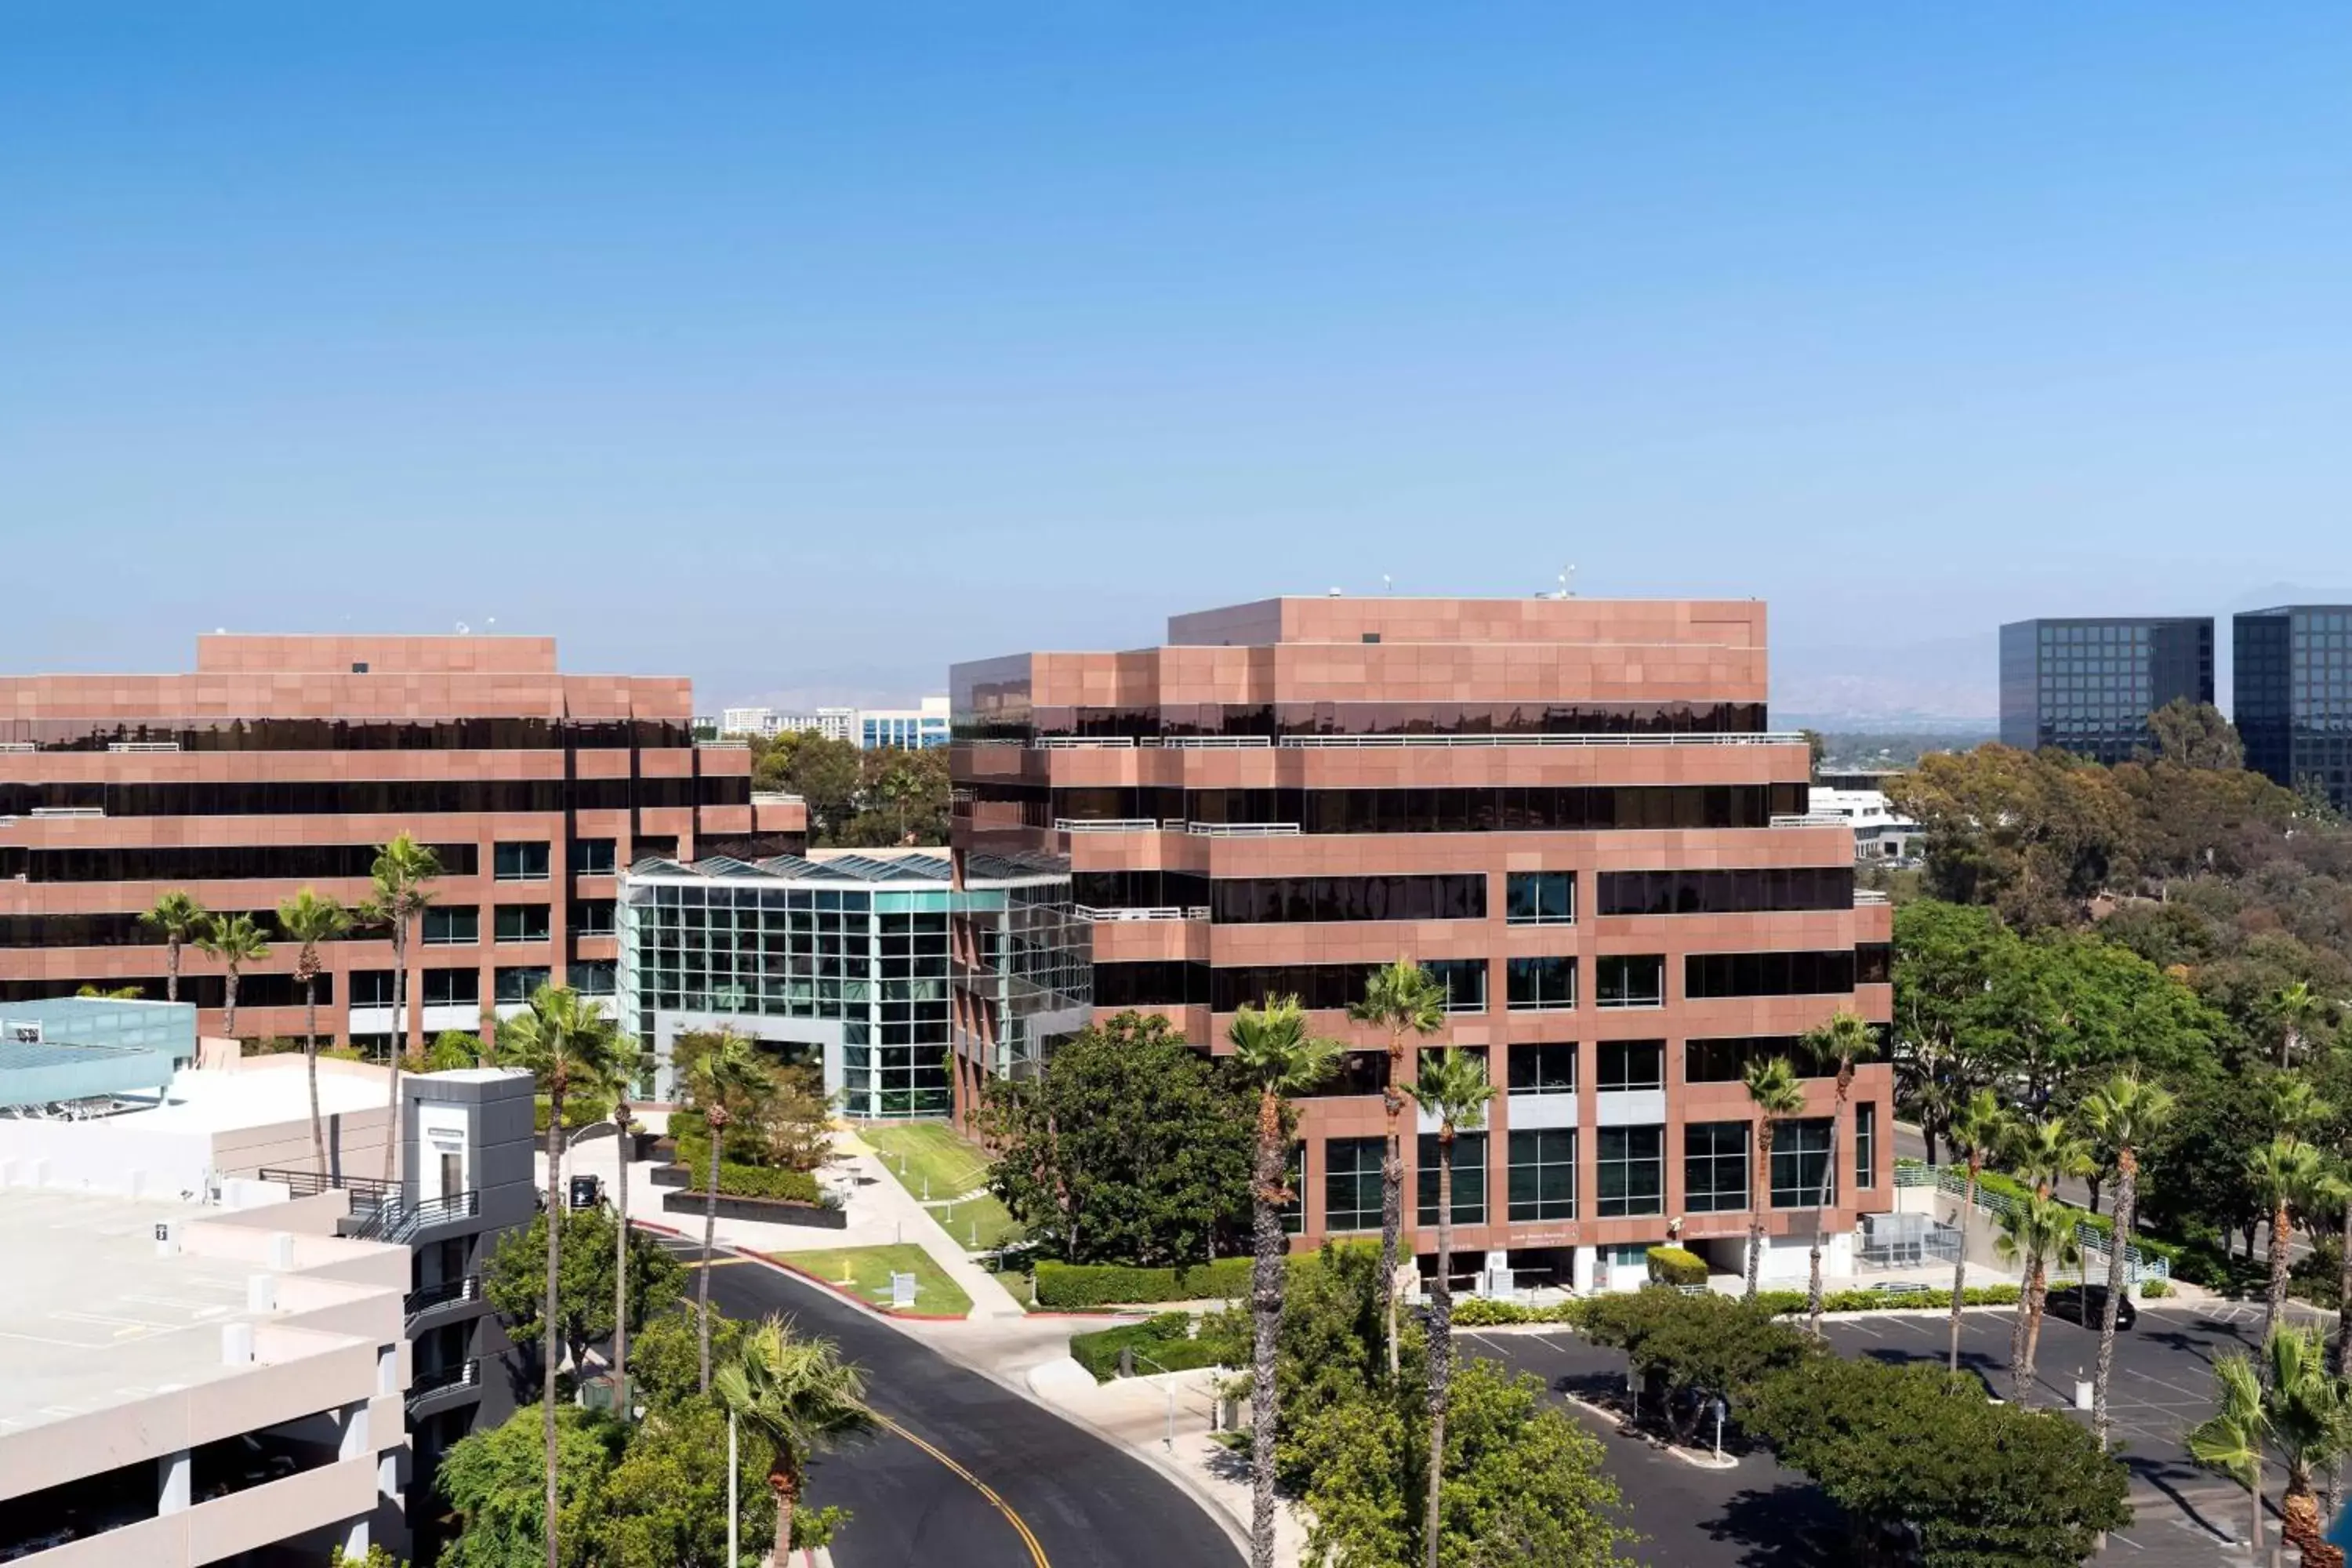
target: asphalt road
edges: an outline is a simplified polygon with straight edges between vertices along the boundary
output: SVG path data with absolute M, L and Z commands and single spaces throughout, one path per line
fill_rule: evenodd
M 1225 1568 L 1243 1560 L 1231 1541 L 1193 1500 L 1152 1468 L 988 1379 L 953 1364 L 915 1340 L 828 1293 L 755 1263 L 718 1266 L 711 1278 L 711 1300 L 730 1316 L 750 1319 L 781 1311 L 806 1332 L 832 1338 L 869 1376 L 871 1404 L 906 1434 L 887 1433 L 823 1458 L 812 1468 L 807 1499 L 813 1506 L 841 1505 L 855 1515 L 833 1548 L 837 1568 Z M 691 1268 L 698 1248 L 676 1249 Z

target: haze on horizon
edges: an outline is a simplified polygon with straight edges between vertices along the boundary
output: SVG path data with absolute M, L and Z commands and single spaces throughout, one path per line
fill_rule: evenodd
M 98 0 L 0 17 L 0 556 L 9 566 L 7 670 L 184 668 L 201 629 L 504 630 L 557 635 L 567 667 L 692 674 L 702 704 L 908 699 L 940 686 L 948 662 L 1033 647 L 1138 647 L 1174 612 L 1286 592 L 1537 593 L 1573 562 L 1580 594 L 1768 598 L 1780 709 L 1990 713 L 1993 626 L 2028 615 L 2226 612 L 2352 581 L 2342 521 L 2352 486 L 2352 10 L 1987 6 L 1946 13 L 1505 5 L 1468 13 L 1405 6 L 839 10 L 719 3 L 665 14 L 614 5 L 127 7 Z

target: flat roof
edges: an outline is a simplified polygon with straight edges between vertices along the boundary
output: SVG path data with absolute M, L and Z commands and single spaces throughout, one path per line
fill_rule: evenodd
M 250 1368 L 223 1363 L 219 1325 L 266 1316 L 247 1310 L 247 1279 L 257 1268 L 250 1261 L 156 1254 L 152 1228 L 160 1220 L 201 1218 L 206 1210 L 180 1203 L 14 1188 L 0 1191 L 0 1436 L 236 1375 Z
M 850 851 L 827 854 L 824 860 L 787 854 L 748 862 L 721 855 L 684 862 L 659 857 L 642 858 L 631 867 L 628 876 L 636 880 L 654 879 L 705 880 L 729 879 L 836 888 L 899 885 L 947 886 L 952 868 L 943 851 L 933 849 L 904 849 L 881 852 Z
M 184 1071 L 174 1077 L 164 1100 L 105 1119 L 105 1125 L 158 1131 L 218 1132 L 307 1120 L 310 1110 L 305 1072 L 289 1068 L 266 1069 Z M 323 1071 L 318 1079 L 321 1116 L 384 1108 L 389 1089 L 383 1075 L 362 1078 Z

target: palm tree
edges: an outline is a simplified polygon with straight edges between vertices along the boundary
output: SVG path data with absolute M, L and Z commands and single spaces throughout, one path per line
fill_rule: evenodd
M 547 1237 L 542 1394 L 546 1478 L 547 1568 L 559 1568 L 558 1543 L 557 1371 L 562 1351 L 559 1320 L 560 1237 L 563 1212 L 561 1171 L 565 1100 L 572 1089 L 589 1088 L 608 1080 L 619 1048 L 617 1026 L 597 1002 L 584 1000 L 570 988 L 546 984 L 533 994 L 527 1011 L 508 1023 L 510 1060 L 531 1072 L 550 1100 L 545 1150 L 548 1166 L 544 1215 Z
M 1839 1146 L 1838 1125 L 1843 1118 L 1858 1061 L 1876 1054 L 1879 1040 L 1871 1025 L 1852 1012 L 1840 1010 L 1825 1024 L 1805 1033 L 1801 1042 L 1820 1059 L 1833 1059 L 1838 1063 L 1829 1142 L 1814 1222 L 1811 1251 L 1808 1311 L 1814 1338 L 1822 1339 L 1822 1317 L 1823 1305 L 1822 1249 L 1825 1225 L 1833 1197 Z
M 1421 1112 L 1438 1121 L 1437 1254 L 1428 1325 L 1427 1365 L 1430 1430 L 1424 1531 L 1427 1568 L 1439 1568 L 1440 1509 L 1444 1434 L 1451 1372 L 1452 1159 L 1458 1130 L 1480 1127 L 1493 1091 L 1483 1056 L 1448 1047 L 1441 1053 L 1423 1052 L 1412 1092 Z
M 2095 1137 L 2111 1156 L 2117 1173 L 2109 1250 L 2107 1292 L 2103 1313 L 2094 1388 L 2094 1430 L 2104 1451 L 2110 1426 L 2108 1397 L 2119 1308 L 2127 1286 L 2127 1264 L 2137 1195 L 2138 1150 L 2160 1132 L 2172 1116 L 2175 1098 L 2161 1087 L 2128 1071 L 2117 1075 L 2086 1098 L 2082 1110 Z
M 2324 1019 L 2329 1008 L 2326 999 L 2314 992 L 2307 982 L 2299 981 L 2279 991 L 2266 1008 L 2280 1028 L 2280 1069 L 2288 1069 L 2296 1049 L 2308 1043 L 2314 1026 Z
M 2333 1114 L 2332 1105 L 2321 1099 L 2309 1081 L 2300 1076 L 2283 1074 L 2273 1077 L 2270 1087 L 2270 1113 L 2275 1134 L 2293 1142 L 2301 1142 Z
M 1446 1014 L 1446 992 L 1424 968 L 1402 957 L 1370 975 L 1363 998 L 1349 1008 L 1351 1018 L 1388 1031 L 1388 1075 L 1381 1092 L 1387 1126 L 1382 1164 L 1382 1237 L 1379 1279 L 1382 1292 L 1389 1372 L 1393 1380 L 1399 1368 L 1396 1279 L 1402 1235 L 1403 1166 L 1401 1151 L 1401 1125 L 1407 1097 L 1402 1085 L 1407 1033 L 1428 1037 L 1443 1027 Z
M 229 918 L 211 916 L 203 933 L 195 939 L 199 950 L 223 963 L 226 979 L 224 1035 L 236 1039 L 236 1016 L 240 973 L 245 964 L 269 957 L 270 950 L 265 934 L 249 914 L 240 913 Z
M 2295 1212 L 2305 1207 L 2324 1173 L 2321 1156 L 2314 1146 L 2283 1134 L 2249 1153 L 2246 1169 L 2263 1199 L 2269 1216 L 2269 1275 L 2264 1328 L 2266 1337 L 2278 1326 L 2286 1295 L 2289 1276 L 2288 1244 Z
M 318 1085 L 316 982 L 321 967 L 318 949 L 320 942 L 341 938 L 351 929 L 351 914 L 336 899 L 320 897 L 306 886 L 295 897 L 279 902 L 278 922 L 286 938 L 300 944 L 295 975 L 303 986 L 306 1013 L 305 1050 L 316 1171 L 324 1175 L 327 1163 Z
M 434 852 L 404 832 L 381 847 L 372 868 L 373 891 L 362 909 L 362 917 L 370 923 L 389 926 L 394 965 L 394 1037 L 390 1056 L 389 1110 L 394 1126 L 400 1118 L 400 1079 L 402 1058 L 407 1047 L 408 939 L 410 928 L 434 899 L 427 884 L 441 875 L 441 867 Z M 383 1177 L 388 1183 L 393 1175 L 395 1141 L 387 1139 L 383 1152 Z
M 2250 1492 L 2250 1543 L 2253 1559 L 2261 1557 L 2263 1540 L 2264 1447 L 2271 1436 L 2264 1393 L 2252 1362 L 2243 1352 L 2231 1352 L 2215 1361 L 2214 1371 L 2220 1409 L 2189 1432 L 2185 1442 L 2191 1458 L 2200 1465 L 2230 1476 Z
M 1968 1237 L 1984 1161 L 2011 1137 L 2011 1119 L 1990 1089 L 1978 1089 L 1950 1118 L 1945 1133 L 1954 1153 L 1963 1159 L 1966 1173 L 1962 1203 L 1958 1212 L 1958 1250 L 1955 1267 L 1949 1321 L 1948 1371 L 1958 1373 L 1963 1304 L 1965 1299 Z
M 781 1316 L 772 1315 L 747 1331 L 736 1355 L 719 1372 L 714 1384 L 720 1402 L 738 1419 L 768 1440 L 772 1454 L 768 1479 L 777 1504 L 772 1563 L 782 1566 L 790 1559 L 793 1526 L 809 1461 L 841 1438 L 870 1429 L 877 1420 L 865 1401 L 865 1382 L 860 1369 L 841 1360 L 834 1341 L 799 1338 Z
M 1308 1035 L 1305 1013 L 1296 997 L 1270 999 L 1263 1009 L 1242 1005 L 1227 1032 L 1234 1060 L 1260 1093 L 1253 1194 L 1253 1483 L 1252 1568 L 1273 1568 L 1275 1542 L 1275 1438 L 1277 1415 L 1276 1354 L 1284 1301 L 1286 1240 L 1281 1215 L 1293 1198 L 1287 1184 L 1290 1116 L 1286 1100 L 1323 1081 L 1337 1066 L 1342 1047 L 1338 1042 Z
M 2326 1372 L 2319 1331 L 2287 1326 L 2265 1337 L 2263 1357 L 2265 1411 L 2271 1443 L 2280 1457 L 2287 1476 L 2281 1504 L 2281 1534 L 2306 1563 L 2321 1560 L 2314 1548 L 2325 1548 L 2325 1524 L 2313 1487 L 2314 1472 L 2335 1473 L 2352 1445 L 2352 1411 L 2342 1385 Z
M 2029 1121 L 2012 1122 L 2005 1152 L 2011 1167 L 2034 1188 L 2029 1205 L 2041 1205 L 2025 1224 L 2022 1209 L 2003 1216 L 2003 1255 L 2021 1257 L 2025 1279 L 2012 1327 L 2011 1366 L 2021 1398 L 2023 1380 L 2032 1373 L 2050 1264 L 2054 1259 L 2061 1268 L 2078 1258 L 2074 1210 L 2053 1197 L 2058 1183 L 2087 1174 L 2094 1163 L 2089 1143 L 2069 1128 L 2063 1116 L 2046 1115 Z
M 1750 1218 L 1746 1275 L 1746 1297 L 1752 1300 L 1759 1293 L 1774 1134 L 1773 1120 L 1793 1116 L 1803 1109 L 1803 1086 L 1787 1058 L 1749 1062 L 1743 1080 L 1756 1114 L 1757 1169 L 1750 1173 Z
M 2013 1396 L 2021 1403 L 2032 1374 L 2046 1300 L 2048 1270 L 2053 1264 L 2062 1270 L 2079 1259 L 2076 1210 L 2056 1199 L 2036 1193 L 2000 1215 L 1998 1248 L 2004 1260 L 2022 1260 L 2024 1285 L 2021 1294 L 2018 1318 L 2012 1331 L 2011 1371 Z
M 173 889 L 159 895 L 152 908 L 139 913 L 140 922 L 163 934 L 166 950 L 167 979 L 167 1000 L 175 1004 L 179 999 L 179 983 L 183 945 L 194 941 L 209 929 L 210 918 L 201 904 L 184 890 Z
M 757 1054 L 747 1039 L 732 1031 L 723 1030 L 700 1037 L 700 1047 L 688 1059 L 683 1075 L 686 1096 L 705 1120 L 709 1150 L 705 1192 L 705 1225 L 702 1268 L 697 1272 L 699 1390 L 707 1394 L 711 1386 L 709 1284 L 715 1258 L 716 1204 L 720 1177 L 721 1148 L 734 1105 L 756 1093 L 764 1081 Z

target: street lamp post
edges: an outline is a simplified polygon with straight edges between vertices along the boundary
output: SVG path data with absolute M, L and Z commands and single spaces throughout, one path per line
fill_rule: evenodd
M 738 1502 L 738 1433 L 736 1414 L 730 1407 L 728 1422 L 728 1479 L 727 1568 L 734 1568 L 739 1562 L 738 1541 L 739 1507 Z

